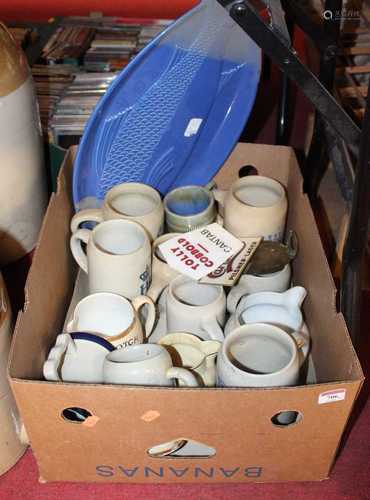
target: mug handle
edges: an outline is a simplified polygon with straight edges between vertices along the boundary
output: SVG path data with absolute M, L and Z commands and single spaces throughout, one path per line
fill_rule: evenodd
M 152 302 L 156 302 L 159 296 L 162 292 L 168 285 L 168 283 L 164 280 L 152 280 L 152 284 L 148 290 L 147 295 L 148 296 L 154 301 Z
M 220 225 L 222 228 L 224 225 L 224 218 L 219 214 L 221 213 L 217 213 L 216 219 L 216 223 Z
M 75 321 L 73 317 L 68 323 L 67 322 L 66 329 L 67 333 L 71 333 L 75 330 L 74 323 L 75 325 Z
M 64 355 L 72 339 L 69 334 L 61 334 L 57 336 L 55 345 L 50 351 L 48 357 L 43 366 L 43 374 L 45 379 L 51 381 L 61 381 L 59 374 L 60 367 L 62 358 Z
M 199 387 L 199 384 L 194 374 L 192 373 L 188 370 L 184 368 L 178 367 L 172 367 L 167 370 L 166 375 L 167 379 L 173 379 L 171 378 L 179 379 L 185 386 L 190 387 Z
M 148 313 L 145 324 L 145 335 L 147 339 L 152 332 L 156 318 L 156 309 L 155 305 L 153 301 L 150 297 L 146 296 L 138 296 L 131 300 L 134 309 L 138 314 L 140 310 L 144 305 L 148 305 Z
M 79 229 L 72 234 L 70 241 L 70 247 L 74 258 L 78 264 L 87 275 L 88 272 L 88 262 L 86 253 L 82 250 L 81 242 L 87 244 L 90 238 L 91 230 L 87 229 Z
M 85 209 L 78 212 L 72 217 L 70 225 L 70 229 L 73 234 L 79 229 L 80 225 L 86 222 L 95 222 L 99 223 L 103 221 L 103 214 L 101 209 Z
M 235 313 L 238 304 L 240 300 L 243 295 L 243 291 L 242 293 L 238 288 L 238 285 L 235 285 L 230 291 L 227 297 L 227 311 L 231 314 Z
M 224 333 L 215 316 L 211 317 L 205 318 L 201 321 L 201 327 L 209 336 L 211 340 L 216 340 L 221 342 L 225 339 L 224 334 Z

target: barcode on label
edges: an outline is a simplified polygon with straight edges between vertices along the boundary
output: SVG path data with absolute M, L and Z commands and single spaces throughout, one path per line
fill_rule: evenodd
M 324 392 L 319 394 L 318 403 L 319 404 L 323 404 L 340 401 L 344 400 L 346 396 L 346 389 L 336 389 L 338 390 L 333 390 Z

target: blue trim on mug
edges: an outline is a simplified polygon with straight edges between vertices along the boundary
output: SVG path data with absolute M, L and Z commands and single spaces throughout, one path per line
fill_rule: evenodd
M 111 352 L 116 349 L 115 348 L 110 342 L 103 338 L 93 334 L 86 332 L 74 332 L 70 334 L 70 335 L 73 340 L 85 340 L 93 342 L 98 344 L 105 348 L 109 351 Z

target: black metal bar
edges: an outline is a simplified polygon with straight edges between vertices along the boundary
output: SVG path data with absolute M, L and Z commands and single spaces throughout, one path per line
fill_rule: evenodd
M 289 131 L 290 131 L 289 126 L 290 102 L 291 94 L 290 81 L 286 74 L 282 72 L 281 89 L 280 98 L 278 102 L 276 133 L 275 141 L 277 145 L 285 145 L 288 143 Z M 291 18 L 287 18 L 286 21 L 289 37 L 293 36 L 294 29 L 294 25 Z
M 350 217 L 348 234 L 344 248 L 342 264 L 341 309 L 345 318 L 353 341 L 355 346 L 357 345 L 360 337 L 360 317 L 362 282 L 362 265 L 367 241 L 370 204 L 370 89 L 370 83 L 369 83 L 366 109 L 362 129 L 362 133 L 359 158 L 356 171 L 356 176 Z
M 354 173 L 351 159 L 348 150 L 345 145 L 343 140 L 337 136 L 328 123 L 324 124 L 325 130 L 324 128 L 326 143 L 326 150 L 333 167 L 334 173 L 343 198 L 349 208 L 351 205 L 353 195 L 354 179 Z
M 257 11 L 247 2 L 225 2 L 225 0 L 217 0 L 229 10 L 230 15 L 242 28 L 262 49 L 289 78 L 295 82 L 307 97 L 323 116 L 327 119 L 334 129 L 346 142 L 351 147 L 356 148 L 359 143 L 360 135 L 360 130 L 349 116 L 320 82 L 316 76 L 304 66 L 297 56 L 294 50 L 287 47 L 274 32 L 274 30 L 262 19 Z
M 327 127 L 323 117 L 316 108 L 315 113 L 313 137 L 307 157 L 307 161 L 304 170 L 305 189 L 312 203 L 315 202 L 320 184 L 328 165 L 328 156 L 326 152 L 331 146 L 329 141 L 334 139 L 337 142 L 336 134 L 331 134 L 330 139 L 326 135 L 326 131 L 331 130 L 331 126 Z M 334 82 L 336 66 L 336 56 L 338 48 L 338 40 L 340 32 L 340 22 L 339 17 L 334 16 L 332 20 L 332 17 L 324 18 L 323 29 L 329 42 L 320 56 L 319 80 L 331 94 L 332 93 Z M 342 7 L 342 0 L 326 0 L 325 5 L 325 12 L 334 12 L 341 11 Z M 331 159 L 338 159 L 338 155 L 333 154 Z M 341 167 L 334 164 L 334 168 L 339 168 Z M 331 149 L 333 152 L 337 150 Z M 348 179 L 347 183 L 351 182 Z
M 284 11 L 282 10 L 281 5 L 279 0 L 263 0 L 268 9 L 271 21 L 271 29 L 275 31 L 276 34 L 280 39 L 285 46 L 291 47 L 291 35 L 286 24 Z

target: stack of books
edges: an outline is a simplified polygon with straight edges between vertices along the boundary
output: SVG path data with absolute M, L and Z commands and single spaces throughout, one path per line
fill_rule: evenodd
M 62 19 L 60 25 L 42 50 L 42 57 L 47 65 L 35 67 L 34 75 L 38 92 L 43 128 L 48 130 L 49 139 L 60 146 L 65 147 L 78 143 L 86 124 L 96 105 L 120 70 L 124 68 L 136 54 L 172 21 L 166 20 L 130 20 L 118 18 L 98 17 L 70 17 Z
M 81 72 L 75 74 L 73 81 L 64 91 L 62 96 L 53 108 L 53 112 L 49 124 L 49 135 L 54 143 L 62 147 L 68 147 L 73 144 L 77 144 L 82 135 L 87 121 L 96 105 L 111 83 L 117 75 L 117 73 L 87 73 Z

